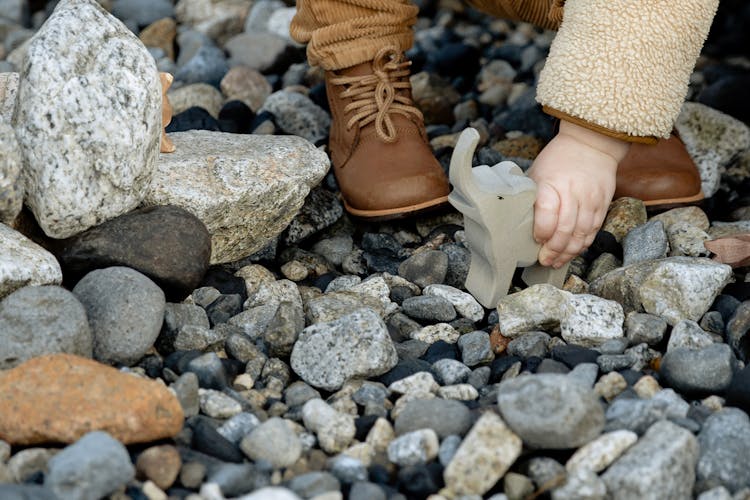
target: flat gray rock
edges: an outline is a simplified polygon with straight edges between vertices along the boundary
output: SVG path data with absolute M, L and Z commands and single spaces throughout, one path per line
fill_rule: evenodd
M 131 365 L 137 362 L 154 343 L 158 336 L 164 319 L 166 303 L 163 291 L 144 275 L 132 269 L 123 267 L 112 267 L 90 272 L 74 287 L 73 292 L 85 307 L 94 340 L 94 359 L 106 363 L 116 363 Z
M 658 220 L 652 220 L 629 231 L 623 240 L 623 265 L 627 265 L 666 257 L 669 247 L 669 241 L 663 223 Z
M 654 424 L 638 442 L 634 445 L 601 476 L 605 483 L 610 496 L 614 500 L 630 500 L 636 498 L 646 500 L 679 500 L 691 498 L 695 477 L 695 467 L 698 460 L 699 447 L 697 440 L 692 433 L 664 419 Z
M 92 354 L 92 337 L 84 308 L 72 293 L 61 287 L 53 286 L 29 286 L 18 290 L 0 302 L 0 369 L 8 369 L 36 356 L 58 353 L 68 353 L 90 358 Z
M 721 393 L 728 388 L 731 381 L 736 361 L 730 345 L 725 344 L 714 344 L 697 350 L 684 347 L 678 347 L 667 352 L 662 359 L 660 373 L 666 384 L 683 393 L 694 394 L 694 393 L 703 394 Z
M 575 448 L 587 443 L 600 435 L 605 423 L 604 411 L 594 391 L 561 374 L 537 374 L 508 380 L 501 383 L 498 392 L 498 407 L 503 418 L 514 432 L 529 446 L 534 448 L 561 449 Z
M 190 131 L 169 134 L 177 149 L 174 153 L 164 153 L 159 156 L 153 181 L 143 203 L 149 205 L 176 205 L 193 213 L 205 224 L 212 238 L 211 264 L 235 261 L 261 250 L 283 231 L 301 208 L 310 189 L 318 184 L 328 170 L 329 160 L 325 154 L 300 137 L 243 135 L 204 131 Z
M 142 201 L 152 177 L 158 152 L 161 129 L 161 86 L 154 60 L 140 41 L 118 20 L 107 12 L 94 0 L 63 0 L 30 42 L 22 68 L 14 125 L 23 156 L 26 202 L 46 234 L 55 238 L 65 238 L 135 208 Z
M 355 377 L 368 378 L 386 373 L 398 363 L 398 356 L 385 324 L 378 314 L 370 309 L 362 309 L 329 323 L 321 323 L 309 326 L 301 332 L 291 354 L 291 368 L 306 382 L 312 386 L 330 391 L 338 390 L 348 380 Z
M 0 299 L 8 295 L 14 291 L 25 286 L 36 285 L 56 285 L 62 283 L 62 272 L 59 264 L 53 255 L 18 232 L 0 223 Z

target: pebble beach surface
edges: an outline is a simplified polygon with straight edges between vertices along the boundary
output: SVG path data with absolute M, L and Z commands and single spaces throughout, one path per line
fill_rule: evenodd
M 697 66 L 676 128 L 701 172 L 706 200 L 700 205 L 650 213 L 639 199 L 615 199 L 594 245 L 573 261 L 563 289 L 517 282 L 496 309 L 485 309 L 463 288 L 470 262 L 461 215 L 449 208 L 402 221 L 369 223 L 346 216 L 324 151 L 330 122 L 321 70 L 310 67 L 287 31 L 295 9 L 278 0 L 106 0 L 62 0 L 53 15 L 54 3 L 0 2 L 0 335 L 0 499 L 378 500 L 384 499 L 655 499 L 750 500 L 750 340 L 750 285 L 745 268 L 718 263 L 704 242 L 750 231 L 750 117 L 742 98 L 750 77 L 750 60 L 736 19 L 750 19 L 745 5 L 720 13 Z M 481 133 L 475 164 L 513 160 L 525 169 L 554 133 L 554 124 L 534 101 L 534 84 L 555 34 L 479 14 L 458 1 L 421 1 L 411 58 L 414 99 L 424 113 L 432 149 L 446 169 L 458 134 L 469 125 Z M 175 75 L 168 93 L 175 114 L 167 129 L 178 151 L 158 154 L 159 126 L 156 69 Z

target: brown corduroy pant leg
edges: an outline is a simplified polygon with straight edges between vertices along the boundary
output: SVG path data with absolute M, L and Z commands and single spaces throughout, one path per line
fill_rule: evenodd
M 297 0 L 297 12 L 291 24 L 291 35 L 296 41 L 307 44 L 308 62 L 314 66 L 319 66 L 326 70 L 338 70 L 373 60 L 374 56 L 383 47 L 392 46 L 401 51 L 406 51 L 413 45 L 413 27 L 419 10 L 407 0 Z M 523 20 L 547 28 L 555 28 L 561 19 L 564 0 L 468 0 L 469 4 L 478 9 L 498 17 Z

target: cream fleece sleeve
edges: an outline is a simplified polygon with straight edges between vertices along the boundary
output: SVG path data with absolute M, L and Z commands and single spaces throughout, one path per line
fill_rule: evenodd
M 706 37 L 719 0 L 566 0 L 564 8 L 563 20 L 539 79 L 537 99 L 549 114 L 575 121 L 622 139 L 641 142 L 654 142 L 655 137 L 668 137 L 686 95 L 689 78 Z

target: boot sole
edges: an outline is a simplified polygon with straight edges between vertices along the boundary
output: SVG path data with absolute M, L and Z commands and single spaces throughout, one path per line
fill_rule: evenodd
M 705 199 L 705 196 L 702 190 L 697 194 L 689 197 L 666 199 L 643 201 L 648 210 L 666 210 L 679 207 L 681 206 L 695 204 Z
M 375 210 L 362 210 L 351 207 L 342 197 L 342 201 L 347 212 L 353 216 L 359 218 L 374 222 L 391 220 L 409 217 L 437 209 L 448 204 L 448 195 L 421 203 L 399 208 Z

